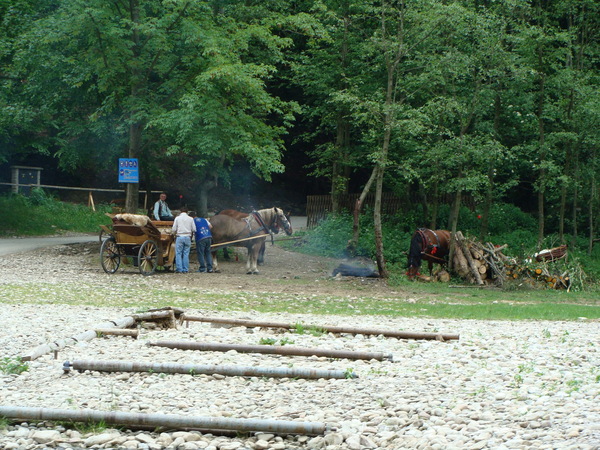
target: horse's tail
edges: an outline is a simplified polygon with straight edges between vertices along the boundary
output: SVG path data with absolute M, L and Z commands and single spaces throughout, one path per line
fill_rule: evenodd
M 421 263 L 422 256 L 421 254 L 423 246 L 423 238 L 421 233 L 415 232 L 411 240 L 408 256 L 407 268 L 416 267 L 416 268 L 420 267 Z

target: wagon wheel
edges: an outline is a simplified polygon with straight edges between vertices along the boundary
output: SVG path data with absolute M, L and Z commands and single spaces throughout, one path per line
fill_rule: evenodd
M 154 273 L 156 269 L 157 265 L 158 253 L 158 247 L 155 241 L 151 240 L 146 240 L 141 246 L 139 252 L 139 269 L 142 275 L 146 276 Z
M 119 247 L 116 242 L 115 238 L 111 236 L 103 241 L 100 249 L 101 265 L 103 269 L 106 273 L 111 274 L 115 273 L 118 269 L 120 265 L 121 259 L 120 251 Z

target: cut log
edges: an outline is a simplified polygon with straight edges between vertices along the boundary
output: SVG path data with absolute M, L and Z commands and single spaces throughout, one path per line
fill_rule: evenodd
M 468 263 L 460 247 L 461 246 L 455 246 L 454 261 L 454 267 L 456 271 L 460 277 L 465 278 L 469 274 Z
M 449 282 L 451 278 L 449 273 L 445 270 L 442 270 L 438 272 L 436 276 L 438 281 L 441 282 L 445 283 Z
M 483 284 L 480 274 L 473 260 L 471 253 L 463 236 L 461 231 L 455 232 L 455 238 L 460 246 L 466 258 L 471 272 L 475 280 L 479 285 Z

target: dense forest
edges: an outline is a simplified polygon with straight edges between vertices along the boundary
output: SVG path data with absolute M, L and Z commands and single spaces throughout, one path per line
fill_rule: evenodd
M 436 225 L 442 200 L 452 203 L 449 224 L 455 230 L 462 201 L 467 197 L 476 201 L 481 212 L 481 235 L 488 233 L 490 206 L 502 201 L 535 214 L 539 242 L 548 233 L 593 238 L 598 199 L 600 124 L 600 3 L 595 0 L 210 0 L 0 0 L 0 162 L 19 162 L 34 154 L 55 158 L 62 170 L 90 173 L 101 181 L 119 157 L 140 158 L 141 185 L 170 179 L 195 192 L 204 209 L 212 188 L 232 183 L 233 169 L 242 165 L 265 181 L 284 172 L 298 183 L 307 183 L 307 177 L 326 179 L 335 211 L 338 197 L 349 192 L 374 192 L 375 237 L 381 234 L 381 194 L 386 191 L 413 200 L 429 224 Z M 138 184 L 128 184 L 127 209 L 137 208 Z

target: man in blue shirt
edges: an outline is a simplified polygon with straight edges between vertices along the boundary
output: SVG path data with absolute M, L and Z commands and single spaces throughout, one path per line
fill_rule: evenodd
M 194 219 L 196 230 L 195 235 L 196 245 L 196 249 L 199 266 L 198 272 L 205 273 L 213 273 L 213 265 L 211 252 L 212 238 L 211 230 L 212 226 L 208 220 L 204 218 L 198 217 L 195 211 L 189 213 Z

